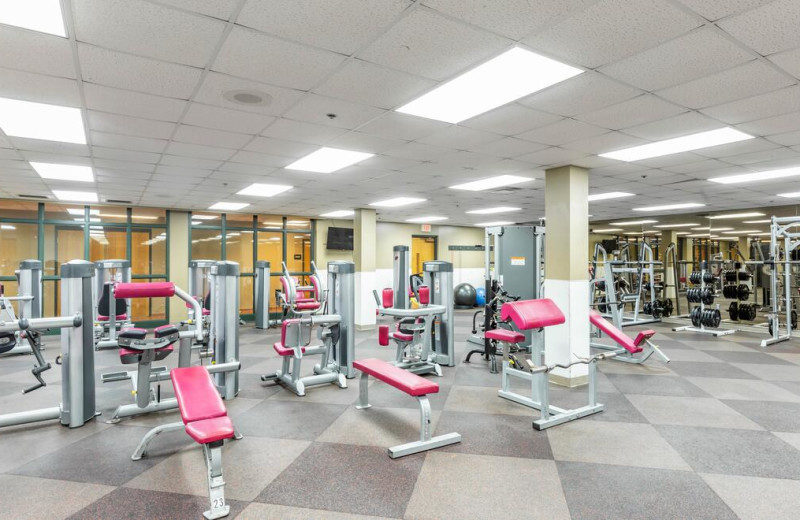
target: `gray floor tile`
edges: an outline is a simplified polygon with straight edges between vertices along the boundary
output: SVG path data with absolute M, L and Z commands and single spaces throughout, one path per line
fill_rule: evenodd
M 349 406 L 301 402 L 283 401 L 269 399 L 236 417 L 236 427 L 245 437 L 250 435 L 264 437 L 306 440 L 313 440 L 346 410 Z
M 686 379 L 678 377 L 664 377 L 630 374 L 608 374 L 608 378 L 617 389 L 624 394 L 651 395 L 656 395 L 686 397 L 709 397 L 707 393 L 696 386 L 689 383 Z
M 759 380 L 749 380 L 709 377 L 688 377 L 688 381 L 704 390 L 717 399 L 725 399 L 771 401 L 800 402 L 799 396 L 770 382 Z
M 800 452 L 769 432 L 664 425 L 656 427 L 660 433 L 683 457 L 695 471 L 703 473 L 717 473 L 771 478 L 800 479 Z
M 669 368 L 677 374 L 684 377 L 710 377 L 727 378 L 750 379 L 756 379 L 756 377 L 727 363 L 722 362 L 716 363 L 706 363 L 684 362 L 674 361 L 669 364 Z
M 636 395 L 628 395 L 627 397 L 640 412 L 653 424 L 665 424 L 727 428 L 735 428 L 761 430 L 760 426 L 716 399 L 710 398 L 700 398 Z
M 508 415 L 492 415 L 443 411 L 434 435 L 456 432 L 462 435 L 462 442 L 442 449 L 442 451 L 483 455 L 544 459 L 553 459 L 552 453 L 546 433 L 534 430 L 532 426 L 532 418 Z
M 373 446 L 386 448 L 418 440 L 420 433 L 420 415 L 419 410 L 404 408 L 380 408 L 374 406 L 368 409 L 361 410 L 351 407 L 347 410 L 316 439 L 320 442 L 324 442 Z M 441 412 L 433 410 L 431 420 L 434 430 Z
M 573 520 L 639 520 L 672 519 L 715 520 L 736 519 L 736 515 L 696 474 L 689 472 L 569 462 L 557 462 L 558 470 Z
M 742 520 L 759 520 L 763 519 L 778 520 L 793 520 L 797 518 L 800 510 L 800 482 L 791 480 L 709 474 L 700 475 L 714 491 L 717 495 L 721 497 Z
M 768 381 L 789 381 L 800 382 L 800 366 L 793 364 L 780 365 L 758 364 L 737 364 L 732 365 L 753 375 L 761 379 Z
M 757 423 L 766 429 L 771 431 L 800 433 L 800 403 L 792 403 L 768 401 L 758 401 L 728 400 L 723 402 L 738 412 Z
M 376 407 L 397 408 L 408 408 L 419 409 L 418 401 L 413 397 L 385 383 L 371 379 L 369 390 L 369 403 Z M 427 376 L 433 381 L 439 383 L 439 392 L 434 394 L 428 394 L 429 401 L 433 410 L 440 410 L 444 408 L 445 403 L 453 385 L 449 382 L 443 381 L 443 378 L 438 378 L 431 376 Z M 352 385 L 357 393 L 359 383 L 357 378 Z M 355 404 L 354 400 L 351 404 Z
M 375 520 L 385 518 L 373 516 L 357 515 L 317 509 L 298 508 L 272 504 L 265 504 L 253 502 L 235 519 L 240 520 L 306 520 L 310 519 L 319 520 Z
M 745 364 L 785 365 L 789 365 L 792 363 L 780 359 L 763 352 L 745 352 L 723 351 L 716 351 L 709 354 L 717 359 L 729 363 L 736 364 L 740 363 Z
M 322 443 L 314 443 L 304 452 L 255 499 L 260 502 L 314 509 L 325 509 L 348 513 L 399 518 L 403 516 L 424 460 L 425 454 L 405 457 L 395 460 L 390 460 L 385 448 Z
M 0 475 L 0 486 L 3 490 L 2 511 L 1 517 L 17 520 L 63 519 L 82 509 L 115 489 L 111 486 L 11 475 Z

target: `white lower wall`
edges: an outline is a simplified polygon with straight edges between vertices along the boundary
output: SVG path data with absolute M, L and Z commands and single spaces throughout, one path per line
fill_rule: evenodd
M 356 327 L 361 329 L 368 328 L 374 328 L 376 324 L 376 303 L 372 291 L 377 289 L 376 282 L 376 273 L 372 272 L 355 272 L 355 323 Z
M 589 296 L 589 284 L 584 280 L 559 280 L 547 279 L 545 283 L 547 288 L 547 297 L 553 300 L 565 316 L 566 320 L 562 325 L 547 327 L 545 331 L 545 361 L 548 365 L 556 363 L 567 363 L 575 360 L 575 356 L 586 357 L 590 355 L 590 329 L 588 300 Z M 588 367 L 584 364 L 572 366 L 569 370 L 559 369 L 552 372 L 553 375 L 571 379 L 588 375 Z

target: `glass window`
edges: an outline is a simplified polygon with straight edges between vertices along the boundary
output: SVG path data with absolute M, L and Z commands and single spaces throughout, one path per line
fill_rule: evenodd
M 226 235 L 226 260 L 238 262 L 240 269 L 240 273 L 249 273 L 253 272 L 253 231 L 228 231 Z
M 77 219 L 81 222 L 83 222 L 84 216 L 84 206 L 79 204 L 67 204 L 45 203 L 45 212 L 44 219 L 49 220 L 74 221 Z M 91 210 L 90 216 L 99 222 L 99 209 Z
M 166 210 L 153 208 L 132 208 L 132 224 L 166 224 Z
M 222 260 L 221 239 L 221 230 L 197 229 L 192 229 L 191 236 L 191 259 Z
M 191 218 L 192 225 L 220 226 L 221 226 L 221 215 L 213 213 L 200 212 L 198 213 L 192 213 Z
M 90 261 L 95 261 L 111 259 L 127 259 L 127 233 L 125 228 L 117 228 L 98 226 L 90 226 Z
M 38 258 L 38 224 L 0 223 L 0 276 L 13 276 L 21 261 L 27 259 L 34 259 Z
M 90 209 L 90 221 L 94 222 L 98 218 L 100 222 L 107 223 L 112 223 L 127 224 L 127 209 L 123 207 L 104 207 L 100 208 L 94 207 Z
M 131 319 L 134 323 L 137 321 L 166 320 L 166 316 L 167 298 L 136 298 L 131 300 Z M 154 281 L 161 281 L 159 280 L 151 280 Z
M 253 276 L 240 276 L 240 314 L 254 314 L 254 280 Z
M 311 220 L 307 218 L 303 217 L 288 217 L 286 225 L 287 229 L 311 230 Z
M 16 219 L 38 219 L 38 203 L 34 202 L 10 200 L 0 200 L 0 214 L 2 217 Z
M 269 215 L 258 215 L 258 227 L 261 228 L 279 229 L 283 228 L 283 219 L 281 216 Z
M 230 228 L 233 227 L 238 227 L 253 228 L 253 215 L 247 214 L 230 213 L 226 215 L 226 227 Z
M 60 280 L 45 280 L 43 283 L 43 315 L 46 317 L 51 317 L 60 315 Z
M 132 230 L 131 239 L 131 262 L 132 274 L 139 275 L 166 274 L 166 252 L 167 234 L 166 229 L 161 228 L 151 229 L 142 229 L 136 228 Z
M 286 239 L 286 263 L 290 272 L 310 272 L 311 268 L 310 264 L 311 260 L 311 243 L 310 234 L 306 233 L 287 232 Z
M 283 258 L 282 237 L 282 233 L 278 232 L 258 232 L 258 245 L 257 256 L 258 260 L 270 261 L 271 273 L 282 273 L 281 263 Z
M 84 234 L 82 225 L 49 224 L 45 226 L 45 244 L 44 275 L 60 275 L 60 265 L 75 259 L 84 259 Z

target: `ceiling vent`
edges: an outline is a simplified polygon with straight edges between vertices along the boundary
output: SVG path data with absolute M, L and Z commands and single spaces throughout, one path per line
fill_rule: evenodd
M 124 200 L 111 199 L 107 199 L 106 201 L 107 203 L 126 204 L 132 204 L 132 201 Z
M 236 104 L 251 106 L 266 106 L 272 104 L 272 96 L 264 92 L 253 90 L 232 90 L 224 93 L 223 97 L 229 101 Z
M 21 198 L 33 199 L 42 200 L 46 200 L 49 198 L 46 196 L 37 195 L 23 194 L 18 194 L 17 196 Z
M 491 190 L 492 193 L 504 194 L 509 193 L 514 193 L 518 192 L 522 190 L 522 188 L 516 187 L 505 187 L 494 190 Z

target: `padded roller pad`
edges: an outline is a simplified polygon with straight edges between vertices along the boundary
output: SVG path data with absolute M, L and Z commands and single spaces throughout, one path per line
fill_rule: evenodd
M 156 338 L 160 338 L 168 336 L 179 333 L 179 330 L 177 326 L 171 324 L 167 324 L 154 329 L 154 334 Z
M 300 310 L 315 310 L 320 307 L 320 303 L 315 301 L 309 302 L 299 302 L 294 305 L 295 309 Z
M 116 315 L 115 320 L 118 321 L 123 321 L 128 319 L 127 314 L 118 314 L 120 315 Z M 97 321 L 101 322 L 105 322 L 109 321 L 109 316 L 98 315 L 97 317 Z
M 511 343 L 518 343 L 523 341 L 526 339 L 524 334 L 514 331 L 499 328 L 497 329 L 490 330 L 485 333 L 485 338 L 490 339 Z
M 646 340 L 650 338 L 656 334 L 656 331 L 652 330 L 647 330 L 639 332 L 634 340 L 634 345 L 638 346 L 642 344 Z
M 565 317 L 555 303 L 551 299 L 543 298 L 545 299 L 522 300 L 514 302 L 503 303 L 501 310 L 501 317 L 502 321 L 512 321 L 519 330 L 528 330 L 563 324 L 565 321 Z
M 290 356 L 294 355 L 294 348 L 285 347 L 282 343 L 278 342 L 273 345 L 274 350 L 281 356 Z M 305 347 L 301 347 L 301 352 L 305 353 Z
M 127 338 L 137 340 L 141 340 L 145 339 L 148 330 L 141 328 L 127 328 L 120 331 L 119 337 L 123 338 Z
M 439 392 L 439 386 L 437 383 L 421 377 L 406 370 L 395 366 L 381 360 L 373 358 L 353 361 L 354 368 L 370 375 L 412 396 L 420 396 Z

